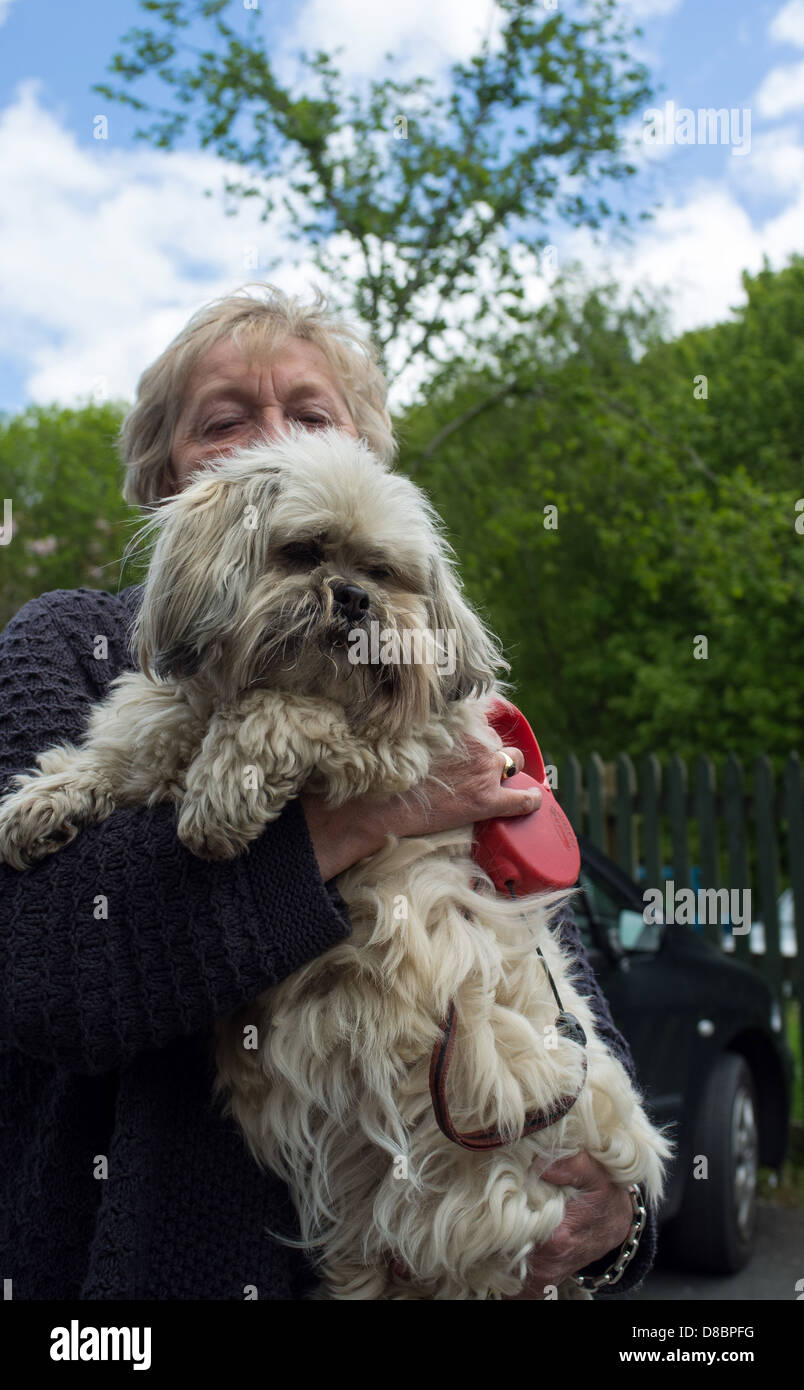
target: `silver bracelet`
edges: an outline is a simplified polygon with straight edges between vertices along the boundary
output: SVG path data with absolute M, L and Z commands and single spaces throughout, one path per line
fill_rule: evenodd
M 613 1264 L 603 1273 L 597 1276 L 579 1275 L 572 1276 L 575 1282 L 582 1288 L 594 1293 L 602 1287 L 609 1287 L 617 1283 L 636 1253 L 647 1218 L 645 1198 L 640 1186 L 633 1184 L 627 1188 L 632 1199 L 633 1215 L 631 1228 Z

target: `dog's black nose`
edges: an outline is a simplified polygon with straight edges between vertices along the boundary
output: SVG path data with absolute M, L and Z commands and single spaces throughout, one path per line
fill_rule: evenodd
M 368 609 L 370 601 L 368 593 L 360 587 L 352 584 L 340 584 L 333 587 L 333 595 L 336 602 L 350 620 L 359 620 Z

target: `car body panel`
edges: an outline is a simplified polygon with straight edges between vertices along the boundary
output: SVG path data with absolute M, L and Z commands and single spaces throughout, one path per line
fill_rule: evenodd
M 779 1008 L 768 985 L 751 966 L 727 957 L 691 927 L 667 923 L 648 929 L 658 949 L 623 949 L 615 923 L 618 910 L 643 913 L 644 903 L 641 889 L 585 837 L 578 837 L 582 852 L 581 893 L 572 903 L 598 982 L 609 1004 L 614 1022 L 629 1044 L 647 1111 L 657 1125 L 670 1124 L 677 1151 L 661 1212 L 664 1221 L 676 1214 L 693 1164 L 692 1137 L 705 1083 L 718 1056 L 728 1049 L 742 1053 L 752 1068 L 759 1102 L 760 1162 L 779 1168 L 788 1144 L 793 1057 L 781 1034 Z

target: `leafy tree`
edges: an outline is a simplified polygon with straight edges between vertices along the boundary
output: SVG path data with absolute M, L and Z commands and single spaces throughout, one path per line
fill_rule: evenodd
M 702 377 L 706 404 L 694 414 L 698 425 L 693 442 L 716 474 L 729 476 L 741 467 L 772 486 L 784 485 L 800 492 L 804 489 L 804 390 L 804 256 L 798 255 L 782 273 L 772 271 L 767 263 L 757 275 L 743 274 L 742 281 L 747 299 L 730 320 L 704 330 L 689 332 L 658 350 L 652 359 L 654 370 L 684 385 L 695 377 Z
M 804 279 L 796 262 L 773 283 L 750 282 L 749 304 L 736 321 L 698 334 L 692 359 L 687 335 L 677 343 L 661 343 L 662 316 L 638 300 L 620 308 L 615 287 L 595 291 L 579 301 L 567 287 L 537 314 L 527 333 L 499 344 L 495 364 L 452 363 L 399 422 L 404 445 L 401 465 L 426 487 L 448 524 L 470 592 L 506 642 L 520 699 L 552 753 L 678 752 L 683 756 L 747 749 L 781 755 L 798 743 L 804 712 L 804 677 L 789 657 L 801 647 L 804 538 L 795 531 L 797 495 L 791 459 L 800 454 L 800 435 L 780 430 L 757 459 L 744 458 L 729 468 L 712 441 L 753 431 L 758 382 L 786 372 L 792 388 L 796 351 L 780 341 L 761 359 L 754 346 L 769 305 L 785 297 L 790 318 L 804 311 Z M 704 362 L 719 367 L 725 354 L 743 389 L 697 398 L 694 380 Z M 794 407 L 784 416 L 791 431 L 798 430 Z
M 121 575 L 121 555 L 139 513 L 123 503 L 121 466 L 113 444 L 124 410 L 120 404 L 106 403 L 73 409 L 56 406 L 32 406 L 16 417 L 0 418 L 0 472 L 3 498 L 11 500 L 13 533 L 10 543 L 0 547 L 0 628 L 30 598 L 56 588 L 92 587 L 116 591 Z M 138 576 L 125 576 L 122 584 L 137 582 Z
M 499 45 L 484 43 L 469 63 L 453 65 L 447 91 L 428 79 L 398 82 L 391 73 L 361 89 L 348 89 L 330 54 L 301 55 L 299 88 L 292 91 L 278 80 L 252 10 L 245 35 L 227 20 L 232 0 L 140 0 L 158 27 L 131 29 L 109 67 L 124 85 L 97 84 L 96 92 L 152 115 L 155 107 L 129 89 L 144 82 L 146 91 L 163 82 L 173 100 L 139 136 L 160 148 L 171 148 L 192 138 L 244 170 L 243 180 L 227 179 L 227 194 L 261 199 L 264 219 L 279 206 L 287 216 L 289 233 L 372 328 L 389 375 L 415 359 L 444 362 L 453 351 L 450 327 L 489 326 L 514 323 L 522 303 L 522 266 L 545 244 L 550 219 L 597 229 L 611 217 L 624 224 L 628 216 L 614 213 L 603 190 L 635 172 L 623 155 L 621 127 L 650 97 L 645 68 L 629 58 L 628 43 L 634 31 L 621 18 L 617 0 L 580 0 L 553 12 L 537 0 L 497 0 L 503 23 Z M 406 355 L 392 350 L 406 336 Z

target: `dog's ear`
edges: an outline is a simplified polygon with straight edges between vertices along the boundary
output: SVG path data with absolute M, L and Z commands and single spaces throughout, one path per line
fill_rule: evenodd
M 145 583 L 142 604 L 132 633 L 132 644 L 142 670 L 161 680 L 185 680 L 197 673 L 203 662 L 214 663 L 223 650 L 221 644 L 267 555 L 267 513 L 279 487 L 275 471 L 263 469 L 244 477 L 223 465 L 219 473 L 204 472 L 181 493 L 166 500 L 148 525 L 159 533 Z
M 172 647 L 166 647 L 155 652 L 150 666 L 154 675 L 161 679 L 185 680 L 198 672 L 204 654 L 188 640 L 185 644 L 178 643 Z
M 450 643 L 454 643 L 455 670 L 443 677 L 442 693 L 445 699 L 453 701 L 487 693 L 494 686 L 499 669 L 511 670 L 509 664 L 503 657 L 500 642 L 486 627 L 463 597 L 460 580 L 453 574 L 448 559 L 441 557 L 430 564 L 430 592 L 427 600 L 431 627 L 444 633 Z

